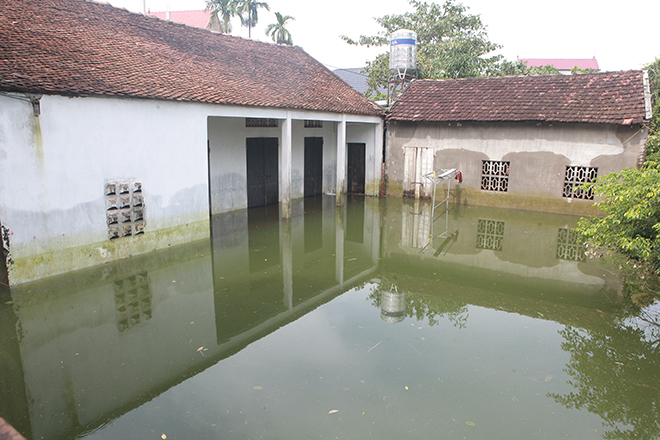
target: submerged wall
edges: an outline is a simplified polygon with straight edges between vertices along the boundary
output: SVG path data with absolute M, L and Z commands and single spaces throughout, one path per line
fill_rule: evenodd
M 31 103 L 0 96 L 0 218 L 9 238 L 10 255 L 8 265 L 10 283 L 15 284 L 187 242 L 208 236 L 208 197 L 205 105 L 139 100 L 45 96 L 41 99 L 41 115 L 34 116 Z M 111 239 L 113 227 L 119 238 Z
M 387 125 L 387 194 L 401 196 L 417 182 L 424 185 L 427 195 L 431 195 L 432 187 L 429 181 L 406 169 L 406 152 L 410 155 L 413 151 L 428 152 L 429 159 L 417 167 L 432 169 L 422 170 L 421 175 L 434 170 L 455 168 L 462 171 L 463 182 L 458 188 L 461 203 L 482 204 L 549 211 L 582 213 L 594 212 L 591 201 L 562 197 L 567 166 L 597 167 L 599 175 L 637 166 L 645 148 L 647 130 L 639 126 L 627 126 L 584 124 L 486 123 L 416 123 L 391 121 Z M 507 192 L 481 190 L 483 161 L 505 161 L 510 163 Z
M 42 96 L 40 116 L 34 116 L 32 105 L 24 95 L 1 95 L 0 100 L 0 218 L 9 282 L 13 285 L 209 237 L 209 214 L 247 208 L 246 139 L 250 137 L 273 137 L 278 139 L 280 181 L 290 178 L 281 172 L 290 162 L 291 199 L 304 196 L 304 137 L 323 137 L 323 191 L 330 191 L 336 188 L 338 130 L 349 121 L 345 142 L 366 142 L 368 179 L 376 180 L 375 165 L 382 147 L 382 123 L 379 117 L 164 101 L 87 97 Z M 245 117 L 278 119 L 279 128 L 245 128 Z M 283 155 L 285 119 L 291 122 L 291 155 Z M 304 119 L 323 120 L 322 128 L 304 128 Z M 283 196 L 280 182 L 280 201 Z

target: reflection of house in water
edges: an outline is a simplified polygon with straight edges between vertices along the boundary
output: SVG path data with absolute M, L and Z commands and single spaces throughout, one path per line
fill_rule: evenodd
M 293 215 L 291 221 L 281 220 L 277 210 L 265 216 L 263 209 L 221 214 L 213 218 L 213 265 L 218 344 L 227 341 L 249 328 L 257 332 L 277 326 L 307 312 L 311 306 L 316 307 L 323 298 L 329 299 L 372 274 L 377 267 L 380 241 L 378 199 L 352 198 L 346 206 L 334 210 L 334 199 L 323 197 L 304 198 L 292 206 Z M 275 253 L 273 249 L 281 249 L 281 253 Z
M 436 236 L 427 248 L 420 245 L 428 243 L 430 222 L 423 220 L 425 212 L 430 211 L 430 203 L 404 201 L 400 220 L 388 216 L 386 229 L 391 233 L 384 237 L 382 270 L 384 274 L 399 275 L 399 287 L 410 293 L 421 290 L 401 282 L 402 276 L 425 281 L 423 291 L 439 295 L 443 292 L 466 292 L 471 288 L 502 292 L 506 295 L 553 302 L 558 307 L 580 305 L 588 309 L 607 308 L 620 301 L 620 284 L 616 277 L 593 261 L 584 258 L 584 249 L 572 230 L 579 218 L 553 214 L 480 207 L 462 207 L 459 215 L 440 216 L 435 223 L 436 231 L 446 228 L 458 237 L 448 248 L 445 238 Z M 387 205 L 396 205 L 396 201 L 389 199 Z
M 45 283 L 29 283 L 12 290 L 13 304 L 0 303 L 0 414 L 27 438 L 76 438 L 130 411 L 304 314 L 373 276 L 378 264 L 380 237 L 378 199 L 363 199 L 336 210 L 333 198 L 319 197 L 302 200 L 294 205 L 292 220 L 281 220 L 278 210 L 244 210 L 213 218 L 213 248 L 202 242 L 50 279 Z M 362 243 L 343 241 L 348 236 L 360 236 Z

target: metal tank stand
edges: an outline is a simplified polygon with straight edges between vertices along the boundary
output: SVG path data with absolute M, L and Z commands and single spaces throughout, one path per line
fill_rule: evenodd
M 439 169 L 425 175 L 423 175 L 433 183 L 433 193 L 432 202 L 431 221 L 428 244 L 422 250 L 422 252 L 429 247 L 432 247 L 434 238 L 446 238 L 437 250 L 434 250 L 434 256 L 438 256 L 451 241 L 455 242 L 458 235 L 458 231 L 450 235 L 448 229 L 448 214 L 449 210 L 447 205 L 450 195 L 451 180 L 457 178 L 462 183 L 462 171 L 455 169 Z M 444 232 L 436 236 L 434 234 L 435 210 L 445 203 L 445 227 Z M 440 201 L 436 203 L 437 191 L 437 186 L 447 180 L 447 190 L 446 197 Z

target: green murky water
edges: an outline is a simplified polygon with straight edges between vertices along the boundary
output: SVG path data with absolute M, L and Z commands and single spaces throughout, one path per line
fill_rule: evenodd
M 433 223 L 429 204 L 364 198 L 350 199 L 346 207 L 335 209 L 333 197 L 296 202 L 291 221 L 280 221 L 276 207 L 244 211 L 213 218 L 213 239 L 24 286 L 3 295 L 0 305 L 0 414 L 29 439 L 457 439 L 660 438 L 660 358 L 657 308 L 631 318 L 616 275 L 585 258 L 571 231 L 578 218 L 559 215 L 461 206 L 437 214 Z

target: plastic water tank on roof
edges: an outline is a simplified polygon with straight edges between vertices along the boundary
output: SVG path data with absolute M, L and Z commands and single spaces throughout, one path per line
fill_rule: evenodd
M 417 37 L 416 32 L 406 29 L 402 29 L 395 32 L 390 35 L 390 71 L 408 70 L 408 71 L 416 69 L 416 47 Z

